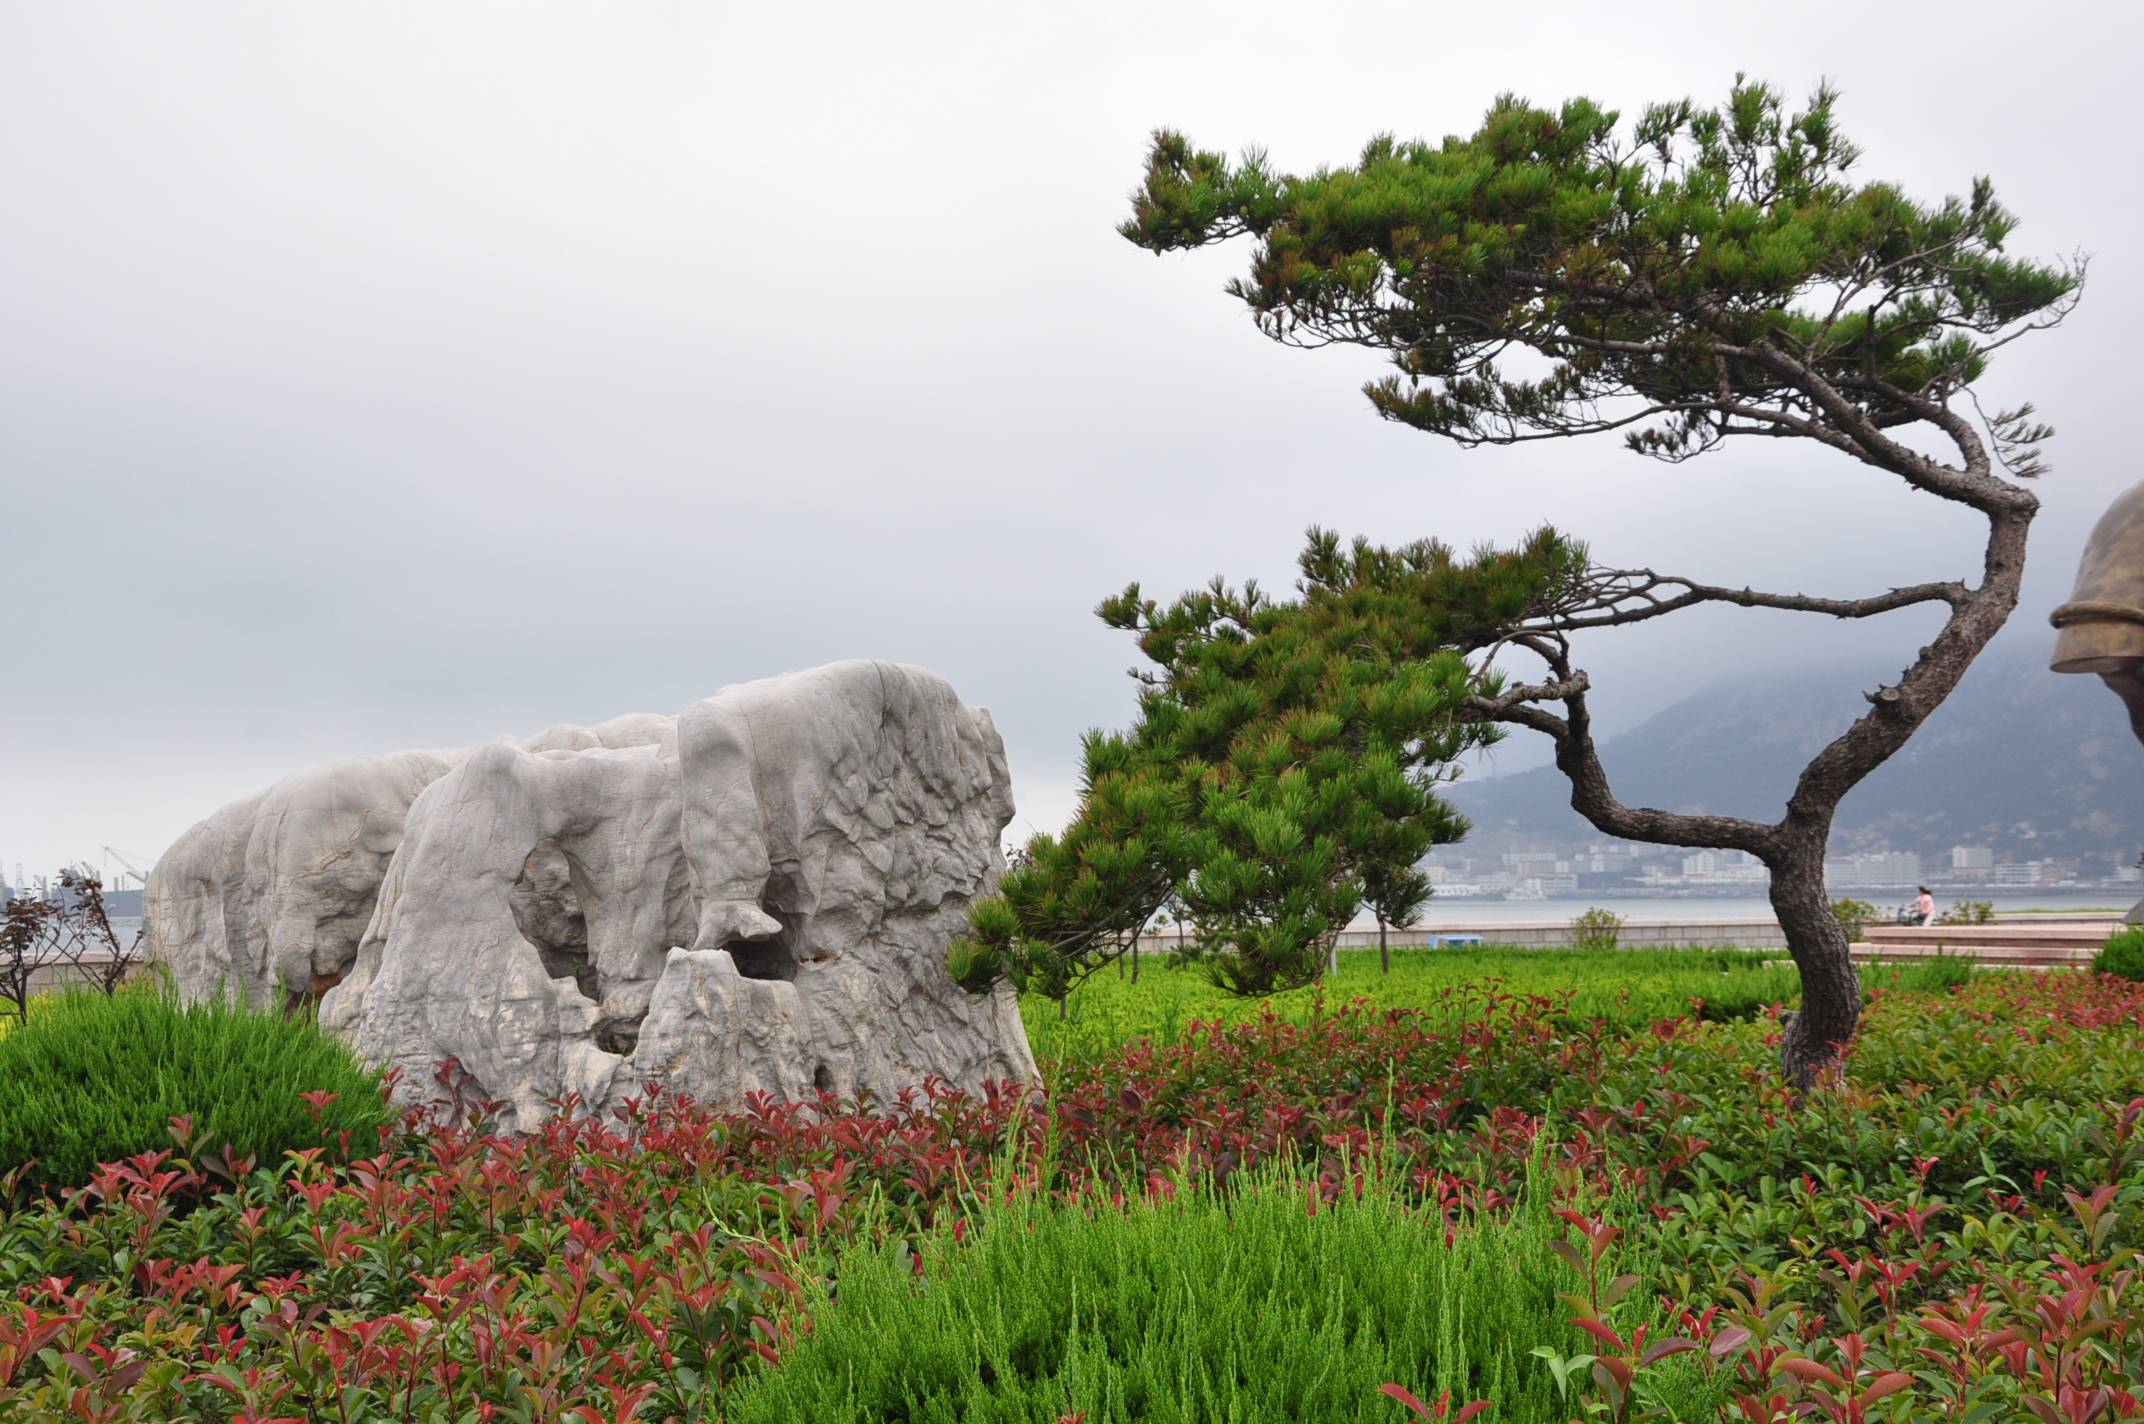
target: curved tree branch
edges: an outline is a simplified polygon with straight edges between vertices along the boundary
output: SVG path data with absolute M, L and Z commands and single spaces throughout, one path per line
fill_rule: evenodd
M 1770 850 L 1777 828 L 1740 817 L 1683 813 L 1626 805 L 1615 797 L 1594 743 L 1586 697 L 1591 682 L 1585 672 L 1572 670 L 1563 646 L 1528 638 L 1515 640 L 1548 660 L 1555 680 L 1537 685 L 1518 684 L 1493 697 L 1474 696 L 1466 704 L 1469 710 L 1488 719 L 1530 728 L 1552 738 L 1556 764 L 1571 784 L 1571 807 L 1604 834 L 1663 844 L 1741 849 L 1762 857 Z M 1562 700 L 1566 714 L 1560 717 L 1536 705 L 1541 700 Z
M 1582 592 L 1578 600 L 1537 623 L 1526 625 L 1527 631 L 1546 633 L 1631 624 L 1704 603 L 1820 614 L 1842 619 L 1861 619 L 1934 601 L 1956 607 L 1968 597 L 1968 588 L 1960 581 L 1930 582 L 1891 589 L 1883 594 L 1847 599 L 1798 594 L 1784 594 L 1700 584 L 1686 578 L 1640 570 L 1597 570 L 1595 584 Z

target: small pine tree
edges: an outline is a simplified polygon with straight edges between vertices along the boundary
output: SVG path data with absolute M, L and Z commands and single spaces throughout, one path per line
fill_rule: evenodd
M 1459 649 L 1479 646 L 1482 629 L 1553 596 L 1584 564 L 1584 553 L 1544 531 L 1513 551 L 1462 559 L 1426 540 L 1393 551 L 1311 530 L 1296 599 L 1273 600 L 1251 583 L 1237 591 L 1220 581 L 1162 607 L 1132 586 L 1097 609 L 1107 624 L 1134 634 L 1151 668 L 1136 671 L 1140 705 L 1131 730 L 1086 735 L 1079 812 L 1061 834 L 1035 836 L 994 894 L 971 907 L 971 932 L 951 945 L 947 963 L 956 981 L 977 992 L 1003 978 L 1062 1002 L 1076 982 L 1123 954 L 1160 909 L 1175 900 L 1177 925 L 1192 927 L 1213 980 L 1236 994 L 1262 994 L 1311 982 L 1323 972 L 1336 938 L 1366 902 L 1386 915 L 1410 914 L 1420 901 L 1414 866 L 1435 846 L 1458 839 L 1467 823 L 1435 793 L 1457 757 L 1498 740 L 1501 729 L 1467 712 L 1469 698 L 1503 690 L 1473 673 Z
M 1396 866 L 1388 861 L 1380 861 L 1366 868 L 1364 900 L 1378 924 L 1381 974 L 1389 975 L 1391 965 L 1388 928 L 1395 925 L 1402 927 L 1412 924 L 1432 896 L 1432 888 L 1428 875 L 1417 865 Z

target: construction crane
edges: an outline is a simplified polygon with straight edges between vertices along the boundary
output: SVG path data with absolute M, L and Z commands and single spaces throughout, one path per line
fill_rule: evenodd
M 106 869 L 114 859 L 121 865 L 123 872 L 119 883 L 111 888 L 125 889 L 124 880 L 129 875 L 138 883 L 136 887 L 145 889 L 148 870 L 141 865 L 138 857 L 132 856 L 106 844 L 101 848 L 106 858 Z

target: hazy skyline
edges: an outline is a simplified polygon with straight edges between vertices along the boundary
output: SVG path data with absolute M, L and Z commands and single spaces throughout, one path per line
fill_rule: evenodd
M 2127 322 L 2140 305 L 2124 118 L 2136 22 L 2081 3 L 2033 11 L 2056 53 L 2020 73 L 2013 6 L 1718 6 L 1088 5 L 1027 14 L 1007 7 L 0 4 L 0 528 L 0 621 L 11 647 L 0 691 L 0 859 L 46 870 L 111 844 L 153 859 L 193 820 L 298 768 L 344 756 L 472 742 L 636 710 L 672 712 L 726 684 L 850 655 L 920 662 L 993 713 L 1009 750 L 1022 831 L 1057 825 L 1073 806 L 1079 731 L 1130 716 L 1132 645 L 1089 610 L 1132 578 L 1163 596 L 1219 573 L 1286 586 L 1305 524 L 1387 539 L 1508 540 L 1550 519 L 1609 559 L 1727 582 L 1852 594 L 1977 568 L 1977 521 L 1825 451 L 1734 449 L 1670 469 L 1600 439 L 1471 452 L 1375 420 L 1357 388 L 1374 361 L 1276 348 L 1219 289 L 1245 247 L 1156 260 L 1113 234 L 1155 125 L 1228 150 L 1263 144 L 1290 170 L 1350 160 L 1370 134 L 1466 131 L 1500 90 L 1617 105 L 1719 93 L 1743 69 L 1797 93 L 1834 78 L 1861 173 L 1933 201 L 1986 173 L 2021 220 L 2016 252 L 2093 255 L 2085 301 L 2067 326 L 2004 351 L 1983 388 L 1988 408 L 2030 398 L 2056 426 L 2025 603 L 2003 639 L 2045 647 L 2089 523 L 2130 482 Z M 1707 609 L 1584 646 L 1608 726 L 1627 725 L 1697 685 L 1780 663 L 1906 661 L 1932 625 L 1925 610 L 1849 629 L 1786 616 Z M 1531 765 L 1539 750 L 1515 735 L 1500 764 Z

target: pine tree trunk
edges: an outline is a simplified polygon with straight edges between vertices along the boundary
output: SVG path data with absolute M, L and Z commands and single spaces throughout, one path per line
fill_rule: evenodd
M 1131 963 L 1130 982 L 1134 985 L 1138 984 L 1140 971 L 1140 951 L 1138 942 L 1135 937 L 1130 953 Z
M 1390 972 L 1390 955 L 1387 937 L 1387 924 L 1381 917 L 1378 922 L 1379 926 L 1379 942 L 1381 966 L 1381 973 L 1388 976 Z
M 1844 925 L 1830 911 L 1822 875 L 1822 860 L 1826 837 L 1821 829 L 1787 828 L 1778 853 L 1766 859 L 1771 873 L 1770 899 L 1799 972 L 1803 1002 L 1787 1026 L 1781 1049 L 1782 1067 L 1797 1089 L 1808 1089 L 1837 1062 L 1840 1049 L 1852 1039 L 1862 1006 L 1862 996 Z

